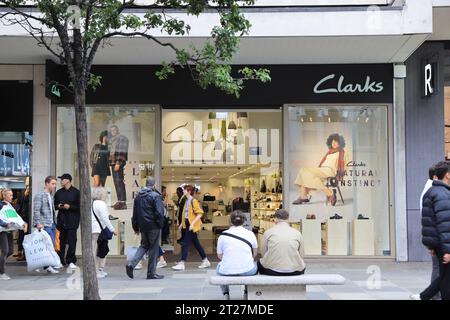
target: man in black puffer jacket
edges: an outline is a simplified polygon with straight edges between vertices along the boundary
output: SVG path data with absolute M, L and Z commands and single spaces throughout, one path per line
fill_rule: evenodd
M 164 208 L 163 199 L 160 193 L 155 188 L 155 180 L 152 178 L 147 178 L 146 187 L 139 192 L 134 201 L 134 204 L 132 220 L 132 226 L 136 234 L 141 234 L 141 244 L 132 260 L 126 265 L 126 272 L 129 277 L 133 279 L 133 271 L 136 266 L 142 259 L 144 255 L 148 252 L 148 264 L 147 279 L 162 279 L 164 276 L 156 274 L 156 267 L 159 249 L 159 239 L 164 217 Z
M 435 173 L 438 180 L 433 181 L 433 185 L 425 194 L 423 198 L 422 219 L 422 242 L 429 250 L 431 255 L 437 255 L 439 262 L 439 277 L 424 291 L 420 295 L 420 300 L 430 300 L 436 293 L 440 291 L 442 300 L 450 300 L 450 205 L 450 166 L 448 162 L 442 161 L 435 165 Z

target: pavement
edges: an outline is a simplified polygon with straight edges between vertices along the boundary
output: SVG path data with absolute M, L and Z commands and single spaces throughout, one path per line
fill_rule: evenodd
M 347 279 L 344 285 L 312 286 L 307 286 L 307 295 L 309 299 L 318 300 L 408 300 L 411 294 L 421 292 L 429 283 L 431 272 L 431 262 L 415 262 L 403 263 L 379 260 L 312 259 L 307 261 L 307 273 L 339 273 Z M 209 269 L 198 269 L 199 262 L 194 262 L 197 257 L 193 256 L 186 265 L 186 270 L 177 272 L 170 269 L 174 262 L 169 262 L 166 268 L 158 269 L 158 272 L 166 277 L 161 280 L 146 280 L 146 263 L 143 269 L 134 272 L 134 279 L 129 279 L 125 273 L 125 258 L 108 258 L 106 267 L 107 277 L 98 279 L 101 299 L 107 300 L 223 300 L 219 287 L 209 285 L 208 277 L 215 274 L 216 260 Z M 6 281 L 0 279 L 0 300 L 82 300 L 81 273 L 79 269 L 74 272 L 64 269 L 57 275 L 52 275 L 45 272 L 27 272 L 25 262 L 16 262 L 12 260 L 6 264 L 6 273 L 13 279 Z M 230 291 L 231 299 L 242 299 L 243 286 L 231 286 Z

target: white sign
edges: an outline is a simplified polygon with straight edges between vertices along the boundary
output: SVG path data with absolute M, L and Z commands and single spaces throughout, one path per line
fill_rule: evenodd
M 346 83 L 343 75 L 340 76 L 337 85 L 333 85 L 331 81 L 337 76 L 335 74 L 331 74 L 318 81 L 313 90 L 315 94 L 332 93 L 353 93 L 357 92 L 362 93 L 377 93 L 383 91 L 384 87 L 382 82 L 372 81 L 371 76 L 366 76 L 365 83 Z
M 425 96 L 429 96 L 433 94 L 434 92 L 433 83 L 433 68 L 431 63 L 425 65 L 424 74 L 424 94 Z

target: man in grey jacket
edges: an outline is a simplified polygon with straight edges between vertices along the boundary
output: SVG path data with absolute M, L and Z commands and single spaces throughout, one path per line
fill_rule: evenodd
M 33 225 L 39 230 L 44 229 L 50 236 L 54 245 L 55 244 L 56 230 L 56 215 L 54 206 L 54 202 L 52 194 L 54 193 L 56 188 L 57 182 L 56 178 L 52 176 L 45 177 L 45 186 L 43 191 L 35 195 L 33 201 Z M 44 269 L 46 269 L 48 273 L 54 274 L 59 272 L 54 268 L 60 266 L 50 266 Z

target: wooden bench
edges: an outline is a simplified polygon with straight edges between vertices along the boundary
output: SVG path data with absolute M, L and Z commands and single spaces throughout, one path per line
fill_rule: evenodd
M 244 300 L 306 300 L 306 285 L 343 285 L 345 282 L 345 278 L 338 274 L 306 274 L 298 276 L 269 276 L 265 275 L 245 276 L 213 276 L 209 278 L 210 285 L 241 285 L 245 286 L 247 294 L 244 293 Z

